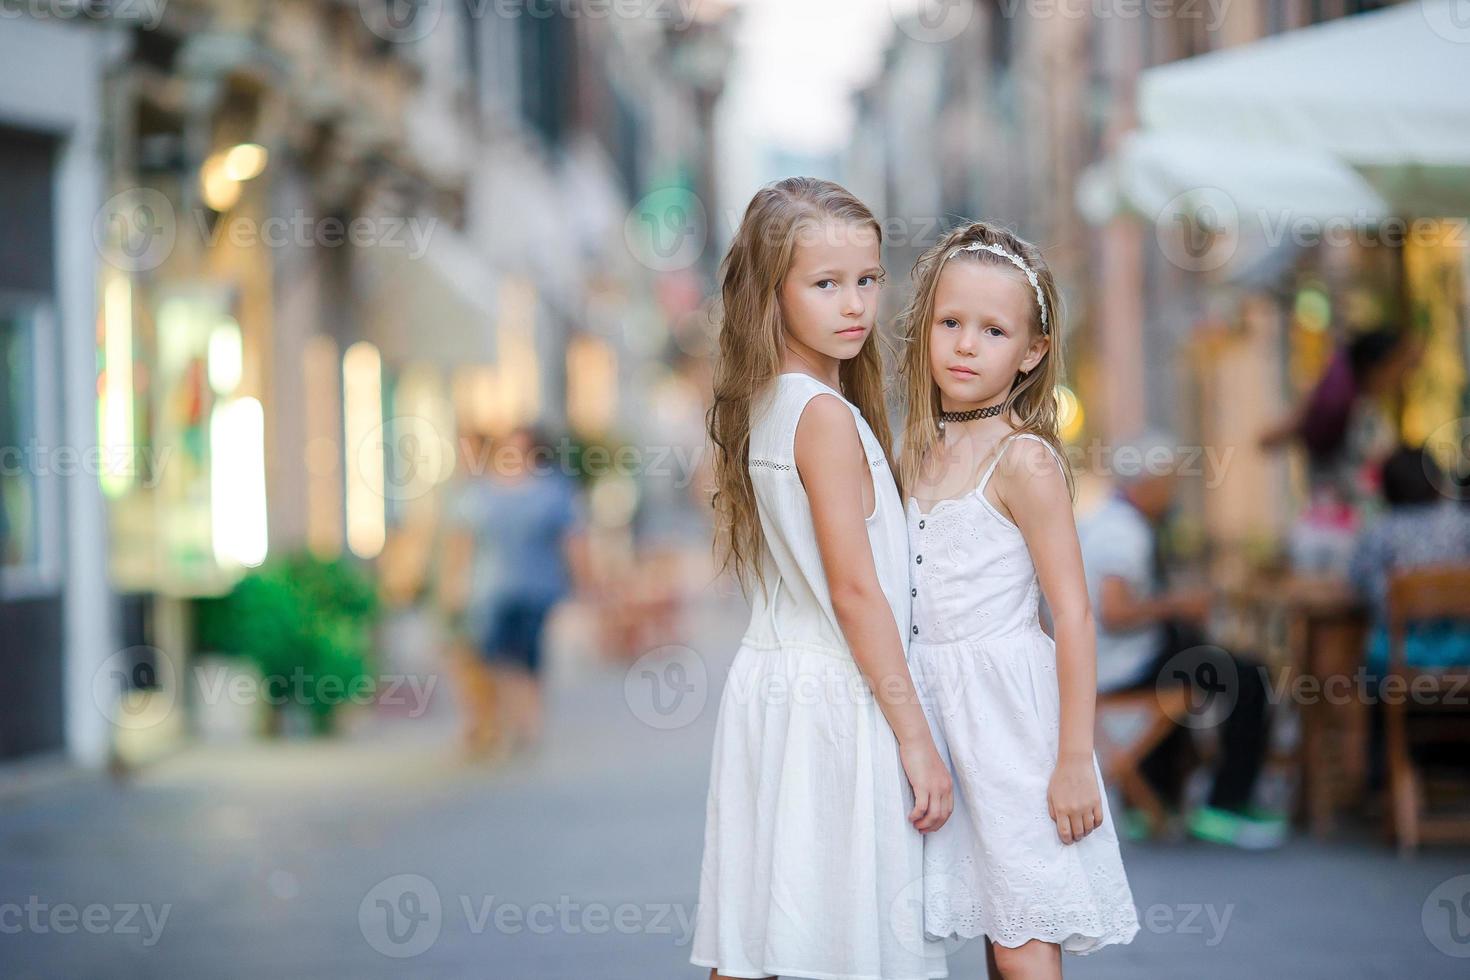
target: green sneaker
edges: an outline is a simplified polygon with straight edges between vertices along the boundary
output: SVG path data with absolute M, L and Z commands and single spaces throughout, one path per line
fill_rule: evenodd
M 1126 808 L 1123 813 L 1121 828 L 1124 838 L 1133 842 L 1142 842 L 1150 840 L 1154 835 L 1150 819 L 1145 811 L 1135 808 Z
M 1247 850 L 1268 850 L 1282 846 L 1287 838 L 1287 821 L 1278 815 L 1264 815 L 1259 817 L 1206 806 L 1198 809 L 1191 814 L 1188 821 L 1188 832 L 1198 839 Z

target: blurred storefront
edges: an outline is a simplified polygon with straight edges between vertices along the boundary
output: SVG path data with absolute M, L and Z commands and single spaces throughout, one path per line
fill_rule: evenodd
M 856 97 L 855 137 L 844 161 L 847 182 L 886 219 L 888 266 L 901 272 L 953 222 L 971 216 L 1002 222 L 1044 247 L 1063 287 L 1069 322 L 1069 436 L 1086 454 L 1150 427 L 1173 430 L 1182 444 L 1216 448 L 1210 490 L 1192 488 L 1185 537 L 1254 560 L 1269 557 L 1300 501 L 1302 476 L 1295 461 L 1263 452 L 1257 439 L 1316 380 L 1332 349 L 1349 332 L 1384 324 L 1430 331 L 1428 352 L 1399 412 L 1404 438 L 1452 441 L 1441 423 L 1464 415 L 1464 235 L 1455 219 L 1465 216 L 1465 65 L 1449 3 L 1244 3 L 1219 9 L 1216 23 L 1182 7 L 1134 18 L 1101 11 L 1048 18 L 1014 18 L 992 3 L 977 0 L 936 24 L 918 18 L 900 22 L 879 74 Z
M 0 195 L 0 443 L 6 455 L 0 463 L 0 671 L 6 679 L 0 695 L 0 759 L 63 750 L 88 763 L 101 762 L 107 746 L 107 722 L 93 703 L 93 684 L 104 661 L 118 646 L 118 621 L 106 580 L 106 538 L 97 473 L 111 462 L 96 453 L 94 318 L 98 261 L 90 236 L 104 181 L 101 161 L 103 98 L 101 72 L 107 56 L 107 36 L 100 31 L 63 23 L 7 19 L 0 40 L 0 171 L 5 174 L 6 193 Z
M 1306 492 L 1301 461 L 1272 462 L 1255 445 L 1261 434 L 1311 391 L 1336 348 L 1366 330 L 1389 329 L 1418 337 L 1425 351 L 1398 404 L 1387 406 L 1404 443 L 1432 442 L 1451 471 L 1463 472 L 1462 431 L 1466 411 L 1467 289 L 1470 277 L 1469 117 L 1459 94 L 1470 83 L 1469 64 L 1434 25 L 1449 4 L 1429 3 L 1363 14 L 1150 69 L 1139 78 L 1140 130 L 1125 137 L 1114 156 L 1081 175 L 1076 197 L 1092 219 L 1111 228 L 1133 225 L 1132 241 L 1150 243 L 1136 278 L 1100 282 L 1103 301 L 1116 309 L 1138 303 L 1175 319 L 1185 357 L 1177 373 L 1148 386 L 1184 425 L 1183 437 L 1235 453 L 1209 494 L 1196 487 L 1197 531 L 1237 567 L 1269 559 Z M 1334 65 L 1374 65 L 1344 80 Z M 1144 335 L 1127 359 L 1144 361 Z
M 162 750 L 187 732 L 190 711 L 163 711 L 159 723 L 116 725 L 121 701 L 146 716 L 149 701 L 188 706 L 193 600 L 222 594 L 268 558 L 304 549 L 323 557 L 348 556 L 376 573 L 391 604 L 422 600 L 447 487 L 462 466 L 460 436 L 532 422 L 606 450 L 659 438 L 681 319 L 695 315 L 713 272 L 712 250 L 695 247 L 670 264 L 639 240 L 648 210 L 694 201 L 714 215 L 712 117 L 729 48 L 723 3 L 678 26 L 657 16 L 586 17 L 574 6 L 534 18 L 474 5 L 422 5 L 405 18 L 379 17 L 374 5 L 302 0 L 279 4 L 192 0 L 160 6 L 152 22 L 101 9 L 89 18 L 10 16 L 0 37 L 0 156 L 14 192 L 0 195 L 0 366 L 0 443 L 95 451 L 101 462 L 87 478 L 67 479 L 48 463 L 7 464 L 3 476 L 3 659 L 11 683 L 0 707 L 0 757 L 66 747 L 77 759 L 100 763 L 123 735 L 137 758 Z M 612 563 L 631 564 L 646 474 L 611 472 L 593 507 Z

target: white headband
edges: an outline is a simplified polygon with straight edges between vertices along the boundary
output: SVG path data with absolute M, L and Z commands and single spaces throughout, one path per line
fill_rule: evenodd
M 1040 313 L 1041 331 L 1044 336 L 1050 333 L 1048 310 L 1036 273 L 1017 255 L 996 245 L 978 242 L 974 242 L 954 249 L 945 256 L 945 262 L 962 252 L 988 251 L 1009 261 L 1023 272 L 1035 292 Z

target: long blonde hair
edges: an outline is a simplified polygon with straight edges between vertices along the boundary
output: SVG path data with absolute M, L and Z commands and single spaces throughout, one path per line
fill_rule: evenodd
M 828 180 L 793 176 L 763 188 L 752 199 L 720 268 L 721 307 L 718 351 L 713 380 L 713 403 L 706 417 L 713 453 L 716 548 L 722 572 L 733 569 L 743 589 L 761 578 L 762 533 L 748 467 L 752 406 L 772 386 L 781 370 L 785 331 L 778 300 L 779 290 L 793 262 L 799 240 L 818 223 L 832 221 L 868 226 L 881 245 L 881 228 L 871 211 L 847 190 Z M 839 364 L 843 395 L 858 407 L 891 462 L 892 440 L 886 411 L 878 330 L 873 331 L 856 356 Z
M 1047 309 L 1049 346 L 1033 370 L 1018 373 L 1005 400 L 1004 417 L 1017 419 L 1017 431 L 1034 433 L 1053 447 L 1062 461 L 1070 492 L 1075 488 L 1059 432 L 1056 389 L 1063 379 L 1063 314 L 1056 282 L 1038 247 L 1006 229 L 983 222 L 975 222 L 956 229 L 922 255 L 913 269 L 914 296 L 899 318 L 903 348 L 900 371 L 907 410 L 900 467 L 902 485 L 914 486 L 926 457 L 939 441 L 940 390 L 932 376 L 930 364 L 930 336 L 940 275 L 947 264 L 962 261 L 993 265 L 1015 276 L 1032 299 L 1030 305 L 1030 335 L 1033 340 L 1042 334 L 1041 313 L 1030 285 L 1018 268 L 1006 258 L 984 250 L 961 252 L 947 259 L 952 250 L 973 244 L 993 245 L 1020 257 L 1035 274 Z

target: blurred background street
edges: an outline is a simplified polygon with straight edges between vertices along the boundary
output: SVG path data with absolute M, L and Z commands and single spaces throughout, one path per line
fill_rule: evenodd
M 0 0 L 0 977 L 694 977 L 688 962 L 715 709 L 749 611 L 712 559 L 706 435 L 720 259 L 754 191 L 792 173 L 840 180 L 881 218 L 887 279 L 879 324 L 889 331 L 916 258 L 958 223 L 981 218 L 1010 226 L 1043 249 L 1066 299 L 1067 375 L 1056 396 L 1091 567 L 1112 559 L 1108 521 L 1147 519 L 1138 622 L 1184 693 L 1136 676 L 1101 685 L 1098 741 L 1143 929 L 1133 944 L 1066 961 L 1075 977 L 1454 977 L 1470 963 L 1470 8 L 1460 0 Z M 1246 745 L 1250 759 L 1235 810 L 1204 804 Z M 951 976 L 982 976 L 984 955 L 971 943 L 951 956 Z
M 8 899 L 105 904 L 114 923 L 130 905 L 150 905 L 158 930 L 138 911 L 135 932 L 23 931 L 4 937 L 8 977 L 104 976 L 122 978 L 412 976 L 629 980 L 698 974 L 687 964 L 700 848 L 713 704 L 684 729 L 660 731 L 642 722 L 623 696 L 624 671 L 592 666 L 553 686 L 547 739 L 536 755 L 493 770 L 457 766 L 441 749 L 453 732 L 447 704 L 423 725 L 391 720 L 359 739 L 181 753 L 121 787 L 91 778 L 0 802 L 0 869 Z M 1126 847 L 1125 856 L 1143 929 L 1132 945 L 1068 963 L 1069 975 L 1092 978 L 1177 977 L 1403 978 L 1460 976 L 1456 963 L 1428 942 L 1421 923 L 1424 902 L 1452 865 L 1470 857 L 1462 848 L 1413 865 L 1355 833 L 1330 843 L 1300 842 L 1282 853 L 1250 855 L 1181 843 Z M 382 896 L 409 910 L 403 895 L 421 896 L 426 919 L 415 936 L 404 922 L 394 938 L 363 902 Z M 716 651 L 731 650 L 743 626 L 738 607 L 702 609 L 698 633 Z M 950 957 L 951 976 L 983 976 L 984 951 L 968 943 Z M 722 672 L 730 657 L 715 652 L 709 668 Z

